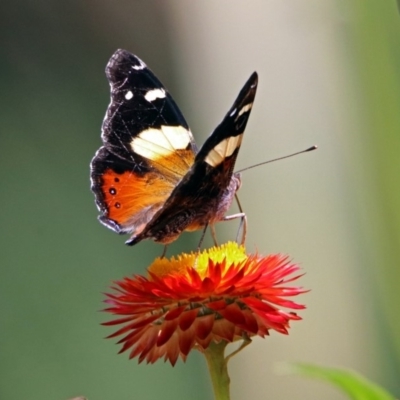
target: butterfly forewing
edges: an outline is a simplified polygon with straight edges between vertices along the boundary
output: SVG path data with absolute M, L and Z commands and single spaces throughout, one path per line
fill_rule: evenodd
M 139 58 L 124 50 L 117 50 L 111 58 L 106 68 L 106 75 L 109 81 L 111 90 L 111 100 L 102 127 L 102 138 L 105 145 L 118 156 L 130 159 L 140 153 L 132 150 L 132 145 L 137 138 L 140 143 L 136 143 L 137 149 L 147 141 L 147 148 L 153 151 L 143 151 L 144 158 L 153 159 L 158 152 L 161 157 L 175 149 L 190 149 L 196 153 L 196 149 L 193 137 L 185 120 L 175 102 L 167 91 L 156 77 Z

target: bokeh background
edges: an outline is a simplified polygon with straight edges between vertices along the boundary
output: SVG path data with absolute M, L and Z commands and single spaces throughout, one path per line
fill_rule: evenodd
M 265 340 L 258 339 L 231 362 L 232 399 L 343 399 L 341 393 L 323 384 L 280 374 L 282 362 L 303 361 L 355 369 L 400 395 L 399 367 L 400 345 L 399 300 L 400 270 L 400 18 L 395 1 L 362 0 L 238 0 L 98 1 L 17 0 L 0 4 L 1 82 L 0 180 L 1 184 L 0 239 L 0 398 L 10 400 L 56 400 L 84 394 L 89 400 L 174 399 L 213 399 L 205 364 L 200 354 L 192 353 L 186 363 L 141 365 L 120 354 L 113 341 L 102 339 L 111 332 L 102 326 L 103 294 L 114 279 L 142 271 L 162 248 L 150 241 L 129 249 L 122 238 L 100 225 L 89 184 L 89 162 L 100 143 L 100 127 L 109 99 L 109 88 L 103 71 L 114 49 L 124 48 L 142 57 L 175 97 L 200 145 L 222 118 L 250 73 L 257 69 L 260 77 L 259 89 L 238 161 L 237 169 L 317 144 L 320 150 L 245 172 L 240 197 L 249 219 L 248 250 L 288 253 L 307 273 L 301 283 L 312 291 L 301 299 L 307 306 L 303 321 L 294 323 L 288 337 L 274 333 Z M 195 246 L 199 234 L 186 234 L 169 249 L 170 254 Z M 219 237 L 232 238 L 238 226 L 234 222 L 218 227 Z

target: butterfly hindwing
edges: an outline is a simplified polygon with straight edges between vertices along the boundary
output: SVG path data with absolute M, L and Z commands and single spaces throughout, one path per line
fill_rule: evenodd
M 104 146 L 97 152 L 91 164 L 91 173 L 92 189 L 95 194 L 96 202 L 101 213 L 99 219 L 107 226 L 117 232 L 138 234 L 162 206 L 176 185 L 187 172 L 193 163 L 197 151 L 192 135 L 184 118 L 171 96 L 156 77 L 139 58 L 124 50 L 117 50 L 111 58 L 106 68 L 106 73 L 111 89 L 111 101 L 102 125 L 102 138 Z

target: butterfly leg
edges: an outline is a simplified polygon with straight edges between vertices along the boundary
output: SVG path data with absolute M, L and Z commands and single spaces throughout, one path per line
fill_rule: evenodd
M 203 242 L 207 228 L 208 228 L 208 223 L 207 223 L 204 228 L 197 248 L 197 253 L 201 252 L 200 251 L 201 246 Z
M 241 244 L 244 245 L 245 243 L 246 236 L 247 232 L 247 218 L 245 213 L 244 212 L 240 202 L 239 199 L 237 192 L 235 194 L 235 199 L 239 209 L 240 213 L 243 214 L 238 230 L 237 236 L 236 238 L 236 242 L 238 242 L 238 239 L 239 233 L 243 226 L 242 236 L 242 240 Z
M 194 268 L 197 268 L 197 263 L 198 257 L 200 254 L 200 249 L 205 236 L 206 231 L 208 226 L 208 223 L 207 223 L 204 228 L 202 232 L 202 234 L 199 242 L 198 245 L 196 253 L 197 253 L 196 256 L 194 263 Z
M 218 242 L 216 236 L 215 224 L 214 226 L 213 224 L 211 225 L 210 226 L 211 233 L 214 243 L 215 246 L 218 246 Z
M 168 246 L 169 245 L 165 244 L 163 250 L 162 254 L 161 254 L 160 258 L 164 258 L 166 254 Z
M 229 221 L 235 219 L 240 218 L 241 220 L 238 231 L 238 234 L 236 240 L 238 243 L 238 238 L 240 230 L 242 229 L 242 234 L 241 245 L 244 245 L 245 243 L 246 236 L 247 232 L 247 218 L 245 212 L 240 212 L 242 213 L 239 213 L 227 216 L 224 217 L 223 221 Z

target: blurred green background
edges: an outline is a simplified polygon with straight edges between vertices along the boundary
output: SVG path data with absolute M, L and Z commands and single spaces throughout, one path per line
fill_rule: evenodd
M 240 197 L 249 219 L 248 250 L 287 253 L 305 269 L 302 284 L 312 291 L 301 299 L 307 306 L 303 321 L 294 323 L 289 336 L 274 334 L 264 340 L 258 339 L 231 362 L 232 399 L 342 399 L 342 395 L 326 385 L 274 373 L 277 362 L 302 361 L 353 368 L 400 395 L 399 255 L 400 251 L 400 18 L 395 1 L 367 0 L 332 1 L 308 0 L 298 2 L 277 0 L 161 1 L 17 1 L 0 4 L 1 86 L 0 180 L 1 184 L 0 241 L 1 272 L 0 283 L 0 400 L 60 400 L 83 394 L 91 400 L 170 399 L 212 399 L 203 357 L 193 352 L 185 365 L 179 361 L 175 369 L 161 362 L 149 367 L 118 353 L 113 341 L 102 339 L 111 332 L 99 324 L 107 318 L 101 313 L 103 296 L 112 281 L 143 270 L 163 248 L 149 241 L 128 249 L 123 238 L 100 226 L 89 184 L 89 162 L 100 143 L 100 127 L 109 99 L 109 89 L 103 69 L 114 50 L 122 47 L 140 56 L 165 84 L 181 108 L 200 145 L 222 118 L 250 73 L 257 69 L 260 76 L 258 93 L 237 164 L 237 169 L 317 144 L 319 151 L 245 172 Z M 195 246 L 199 234 L 186 234 L 168 250 L 170 254 Z M 219 237 L 231 238 L 237 227 L 233 224 L 218 228 Z

